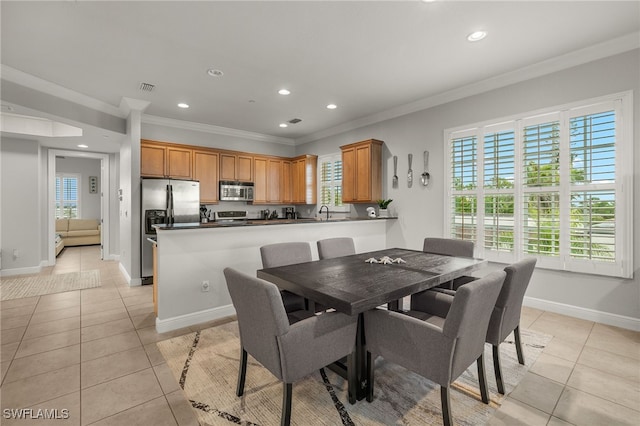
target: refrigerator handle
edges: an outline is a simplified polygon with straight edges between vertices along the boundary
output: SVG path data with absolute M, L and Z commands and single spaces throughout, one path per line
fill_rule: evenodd
M 173 185 L 169 184 L 168 184 L 166 189 L 167 193 L 167 223 L 169 224 L 173 224 L 174 222 L 173 198 L 172 186 Z

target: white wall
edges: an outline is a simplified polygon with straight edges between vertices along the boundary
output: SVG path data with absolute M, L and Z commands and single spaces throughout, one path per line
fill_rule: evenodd
M 297 153 L 312 152 L 319 155 L 338 152 L 341 145 L 371 138 L 385 140 L 383 156 L 384 197 L 394 199 L 390 207 L 400 216 L 397 225 L 390 228 L 387 240 L 389 245 L 420 249 L 424 236 L 442 236 L 445 195 L 443 178 L 444 174 L 443 133 L 445 129 L 614 93 L 630 90 L 634 90 L 634 151 L 635 164 L 640 164 L 640 49 L 607 58 L 421 111 L 298 146 Z M 635 278 L 631 280 L 538 269 L 527 292 L 529 298 L 542 299 L 546 305 L 540 306 L 550 310 L 570 305 L 573 314 L 586 316 L 604 313 L 611 318 L 618 315 L 638 320 L 640 316 L 640 224 L 636 220 L 634 232 L 634 264 Z M 421 172 L 423 150 L 429 150 L 431 182 L 426 188 L 418 184 L 409 189 L 406 184 L 407 154 L 413 153 L 414 177 Z M 635 218 L 640 216 L 640 177 L 637 165 L 634 174 L 634 198 Z M 398 155 L 400 184 L 398 190 L 390 187 L 393 170 L 392 155 Z
M 56 173 L 71 173 L 80 175 L 80 217 L 83 219 L 101 219 L 101 214 L 100 209 L 101 205 L 100 196 L 100 191 L 102 191 L 101 172 L 101 160 L 95 159 L 72 157 L 56 157 Z M 89 176 L 94 176 L 98 178 L 98 193 L 89 193 Z
M 184 129 L 142 123 L 142 138 L 159 141 L 231 150 L 261 154 L 278 156 L 291 157 L 295 155 L 295 147 L 292 145 L 254 140 L 238 136 L 229 136 L 202 132 L 194 130 Z
M 36 141 L 8 138 L 3 138 L 0 154 L 1 168 L 1 204 L 3 209 L 1 218 L 2 252 L 2 263 L 3 275 L 8 274 L 37 272 L 41 262 L 41 251 L 40 240 L 41 232 L 40 197 L 42 173 L 40 167 L 40 148 Z M 14 256 L 15 249 L 18 256 Z

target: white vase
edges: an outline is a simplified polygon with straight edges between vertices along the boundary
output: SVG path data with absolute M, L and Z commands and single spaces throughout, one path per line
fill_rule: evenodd
M 379 214 L 378 216 L 382 218 L 388 217 L 388 209 L 379 208 Z

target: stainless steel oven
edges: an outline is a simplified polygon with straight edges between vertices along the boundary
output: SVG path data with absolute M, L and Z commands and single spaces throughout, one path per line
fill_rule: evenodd
M 220 201 L 244 201 L 251 202 L 254 198 L 254 184 L 250 182 L 226 181 L 220 181 Z

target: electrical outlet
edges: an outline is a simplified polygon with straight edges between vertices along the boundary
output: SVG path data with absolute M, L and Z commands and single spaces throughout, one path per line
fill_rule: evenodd
M 201 290 L 203 292 L 208 292 L 210 289 L 210 284 L 208 280 L 204 280 L 206 281 L 202 281 Z

